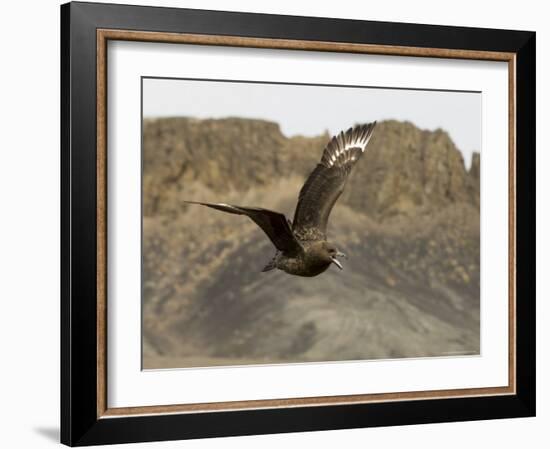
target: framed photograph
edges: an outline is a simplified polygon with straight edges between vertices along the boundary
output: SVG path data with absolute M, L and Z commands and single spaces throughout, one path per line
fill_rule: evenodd
M 531 32 L 71 2 L 61 7 L 61 145 L 62 256 L 61 303 L 61 441 L 70 446 L 535 416 L 535 33 Z

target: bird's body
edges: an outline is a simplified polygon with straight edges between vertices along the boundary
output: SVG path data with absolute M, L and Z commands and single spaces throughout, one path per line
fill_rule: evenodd
M 331 258 L 326 256 L 325 246 L 330 244 L 325 241 L 305 241 L 301 242 L 303 250 L 297 254 L 286 254 L 278 250 L 274 257 L 262 271 L 269 271 L 276 268 L 294 275 L 306 277 L 311 277 L 319 275 L 327 269 L 334 262 Z
M 292 223 L 281 213 L 262 208 L 237 206 L 221 203 L 188 202 L 206 206 L 229 213 L 248 216 L 265 232 L 277 250 L 274 257 L 262 271 L 269 271 L 273 269 L 279 269 L 293 275 L 311 277 L 321 274 L 333 263 L 342 270 L 342 265 L 336 258 L 344 256 L 332 243 L 328 242 L 326 237 L 328 219 L 334 205 L 344 189 L 349 174 L 363 153 L 371 137 L 376 122 L 352 128 L 333 137 L 325 148 L 320 162 L 309 176 L 300 192 L 294 218 Z

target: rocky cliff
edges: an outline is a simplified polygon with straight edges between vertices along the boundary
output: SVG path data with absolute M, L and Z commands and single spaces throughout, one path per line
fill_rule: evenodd
M 275 123 L 234 118 L 219 120 L 199 120 L 188 118 L 144 120 L 143 151 L 143 258 L 144 367 L 157 367 L 419 356 L 478 353 L 479 345 L 479 155 L 475 155 L 467 171 L 462 156 L 445 131 L 422 131 L 412 124 L 393 121 L 379 123 L 365 155 L 357 165 L 330 219 L 329 238 L 350 256 L 342 273 L 333 269 L 313 279 L 295 278 L 280 272 L 259 273 L 273 252 L 270 242 L 254 224 L 245 219 L 186 204 L 185 200 L 218 201 L 276 209 L 291 217 L 301 184 L 320 158 L 321 152 L 330 136 L 286 138 Z

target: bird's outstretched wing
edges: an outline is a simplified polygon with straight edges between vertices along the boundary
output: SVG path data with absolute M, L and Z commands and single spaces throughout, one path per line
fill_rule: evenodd
M 251 207 L 245 207 L 232 205 L 221 203 L 212 203 L 185 201 L 191 204 L 197 204 L 233 214 L 249 216 L 248 217 L 253 221 L 263 230 L 277 249 L 288 254 L 295 254 L 301 251 L 302 247 L 295 237 L 284 214 L 266 209 Z
M 333 137 L 324 150 L 321 160 L 307 179 L 300 192 L 293 222 L 293 231 L 303 240 L 325 238 L 328 219 L 333 207 L 343 190 L 350 171 L 363 153 L 372 135 L 376 122 L 357 126 Z

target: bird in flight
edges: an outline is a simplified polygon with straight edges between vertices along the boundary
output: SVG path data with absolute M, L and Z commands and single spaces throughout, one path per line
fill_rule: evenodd
M 293 275 L 311 277 L 321 274 L 333 263 L 340 269 L 344 269 L 337 257 L 346 257 L 333 243 L 327 241 L 327 221 L 334 205 L 343 191 L 350 172 L 363 153 L 372 135 L 376 122 L 360 125 L 341 132 L 332 138 L 324 149 L 321 160 L 309 176 L 300 191 L 293 221 L 288 220 L 284 214 L 263 208 L 238 206 L 222 203 L 211 203 L 188 201 L 186 203 L 202 205 L 228 213 L 247 216 L 259 226 L 271 241 L 277 250 L 275 255 L 262 271 L 279 269 Z

